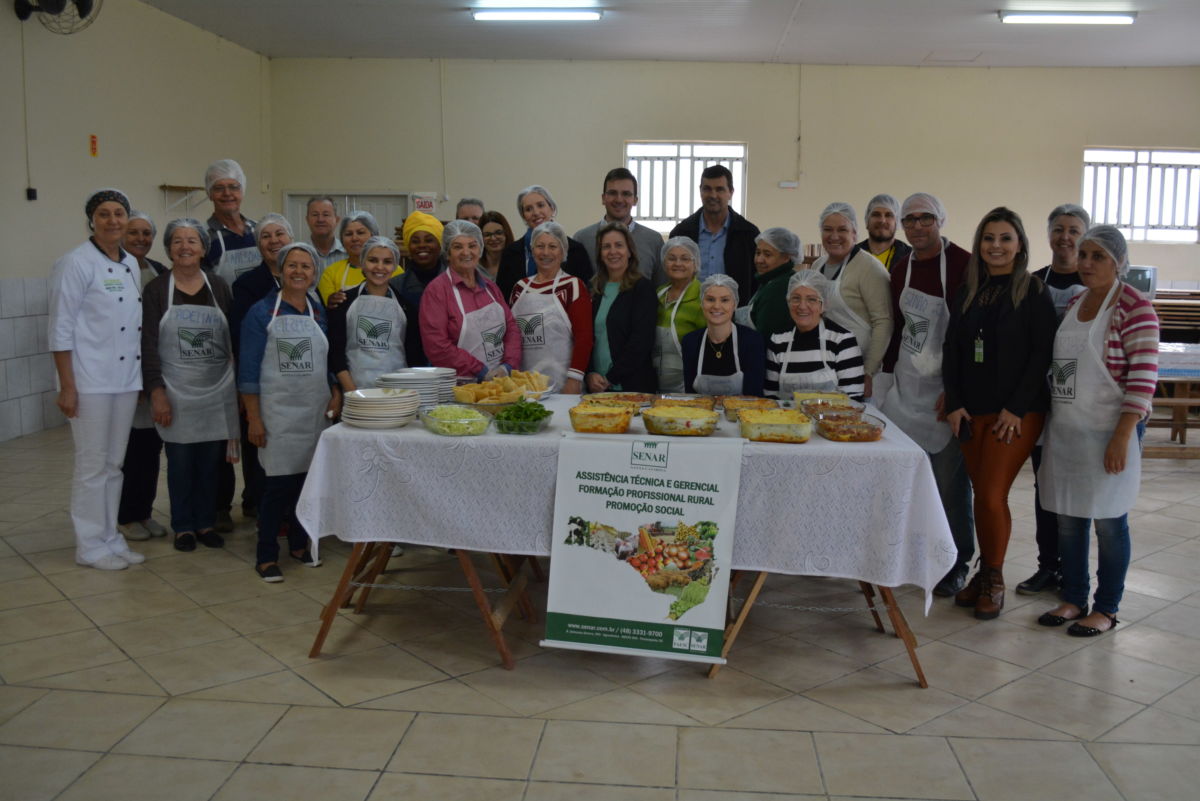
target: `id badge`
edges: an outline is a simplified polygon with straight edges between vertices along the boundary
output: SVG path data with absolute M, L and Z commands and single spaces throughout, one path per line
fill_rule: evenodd
M 974 342 L 974 362 L 978 364 L 984 362 L 984 345 L 981 337 L 977 337 Z

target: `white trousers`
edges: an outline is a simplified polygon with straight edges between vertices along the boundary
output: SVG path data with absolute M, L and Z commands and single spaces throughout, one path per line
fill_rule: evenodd
M 108 554 L 120 555 L 129 552 L 129 547 L 117 528 L 117 516 L 123 478 L 121 469 L 138 396 L 138 391 L 112 394 L 78 394 L 78 416 L 69 419 L 74 443 L 75 455 L 70 510 L 76 537 L 78 559 L 93 562 Z

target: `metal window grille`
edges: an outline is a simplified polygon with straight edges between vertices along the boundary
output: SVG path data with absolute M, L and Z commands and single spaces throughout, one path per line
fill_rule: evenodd
M 1169 243 L 1195 243 L 1200 241 L 1200 151 L 1120 149 L 1086 149 L 1084 153 L 1082 204 L 1092 216 L 1092 222 L 1114 225 L 1130 240 Z
M 719 164 L 728 168 L 733 176 L 734 192 L 730 206 L 740 214 L 744 212 L 746 191 L 745 181 L 747 150 L 746 143 L 728 142 L 664 142 L 630 141 L 625 144 L 626 167 L 638 178 L 639 204 L 633 211 L 633 217 L 639 222 L 662 232 L 668 231 L 700 206 L 699 184 L 701 172 L 710 165 Z

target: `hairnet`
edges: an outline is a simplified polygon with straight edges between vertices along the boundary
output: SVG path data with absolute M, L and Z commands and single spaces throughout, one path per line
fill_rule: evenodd
M 701 257 L 698 245 L 695 241 L 687 237 L 681 236 L 676 236 L 668 239 L 663 245 L 660 251 L 660 261 L 665 263 L 667 254 L 672 249 L 677 248 L 683 248 L 689 252 L 698 271 L 701 263 Z
M 108 187 L 92 192 L 85 203 L 85 214 L 89 223 L 96 209 L 104 202 L 116 202 L 123 206 L 127 214 L 130 212 L 131 206 L 127 196 L 120 190 Z
M 360 261 L 364 263 L 371 250 L 380 247 L 388 248 L 392 253 L 397 264 L 399 264 L 400 258 L 400 253 L 397 244 L 391 239 L 385 236 L 377 235 L 370 238 L 365 242 L 362 248 Z
M 518 216 L 523 219 L 523 200 L 525 196 L 531 193 L 536 193 L 543 196 L 555 214 L 557 214 L 557 206 L 551 195 L 547 189 L 540 185 L 531 185 L 519 191 L 517 200 L 518 208 Z
M 914 212 L 919 213 L 931 213 L 937 218 L 939 227 L 944 226 L 946 221 L 946 212 L 940 200 L 932 194 L 922 192 L 918 192 L 907 197 L 903 203 L 900 217 L 902 218 Z
M 308 254 L 312 259 L 314 268 L 319 268 L 320 262 L 320 258 L 314 247 L 305 242 L 297 241 L 284 246 L 279 252 L 277 256 L 277 263 L 281 270 L 291 251 L 299 249 Z
M 483 248 L 483 239 L 481 229 L 472 222 L 465 220 L 454 220 L 447 223 L 444 227 L 434 219 L 433 221 L 438 227 L 443 250 L 448 250 L 451 243 L 455 238 L 464 236 L 474 239 L 479 245 L 481 253 Z M 404 228 L 404 234 L 406 241 L 411 236 L 407 219 Z M 416 227 L 414 230 L 425 230 Z
M 716 287 L 723 287 L 729 289 L 732 293 L 735 308 L 739 303 L 739 296 L 738 285 L 735 279 L 728 275 L 723 273 L 717 273 L 710 276 L 702 282 L 700 289 L 700 295 L 702 299 L 709 288 Z
M 855 209 L 849 204 L 841 201 L 829 203 L 821 213 L 819 219 L 819 227 L 823 227 L 825 221 L 830 215 L 839 214 L 843 216 L 856 232 L 858 228 L 858 223 Z
M 157 228 L 155 223 L 151 216 L 147 213 L 139 210 L 131 210 L 128 214 L 129 220 L 140 219 L 146 221 L 149 225 L 151 229 L 151 240 L 157 235 Z
M 832 284 L 819 270 L 807 269 L 802 269 L 795 272 L 788 281 L 787 294 L 789 298 L 794 290 L 801 287 L 807 287 L 817 290 L 824 304 Z
M 368 212 L 359 210 L 347 212 L 347 215 L 340 220 L 338 230 L 338 239 L 340 241 L 348 225 L 353 222 L 358 222 L 366 227 L 372 236 L 378 236 L 380 232 L 378 224 L 373 215 Z
M 791 257 L 792 262 L 799 261 L 801 257 L 802 245 L 800 238 L 788 229 L 781 227 L 774 227 L 763 230 L 755 239 L 755 244 L 762 242 Z
M 191 228 L 198 232 L 204 252 L 207 253 L 211 244 L 211 236 L 205 225 L 193 218 L 177 218 L 168 222 L 164 230 L 163 243 L 164 249 L 169 255 L 172 237 L 175 231 L 182 228 Z
M 876 195 L 869 200 L 864 212 L 869 217 L 875 207 L 882 206 L 892 211 L 893 215 L 898 218 L 900 217 L 900 207 L 899 203 L 895 197 L 889 194 L 883 193 Z
M 245 174 L 239 163 L 231 159 L 222 159 L 211 163 L 205 171 L 204 182 L 206 194 L 211 195 L 213 184 L 222 179 L 233 179 L 244 189 L 246 182 Z
M 294 238 L 293 228 L 287 218 L 277 213 L 266 213 L 258 222 L 256 233 L 256 239 L 260 239 L 263 229 L 267 226 L 273 224 L 281 226 L 290 238 Z
M 1075 217 L 1081 221 L 1085 230 L 1090 227 L 1091 223 L 1090 216 L 1087 211 L 1077 204 L 1069 203 L 1065 203 L 1056 207 L 1050 214 L 1047 221 L 1048 227 L 1052 227 L 1057 217 L 1065 215 Z
M 1079 245 L 1091 241 L 1103 248 L 1113 259 L 1117 266 L 1117 275 L 1123 277 L 1128 271 L 1130 265 L 1128 260 L 1127 243 L 1123 234 L 1114 226 L 1101 224 L 1090 227 L 1080 240 Z
M 538 225 L 531 234 L 530 244 L 531 248 L 541 234 L 549 234 L 558 240 L 562 249 L 564 262 L 565 261 L 569 246 L 568 237 L 564 229 L 557 222 L 551 221 L 547 221 Z

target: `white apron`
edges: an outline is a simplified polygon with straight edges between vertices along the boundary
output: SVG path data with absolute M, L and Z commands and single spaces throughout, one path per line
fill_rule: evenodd
M 499 303 L 488 293 L 491 303 L 470 313 L 466 312 L 458 289 L 453 280 L 453 276 L 447 276 L 450 281 L 458 307 L 463 319 L 457 346 L 485 365 L 489 371 L 502 363 L 504 355 L 504 337 L 507 327 L 504 312 Z
M 707 395 L 743 395 L 744 374 L 740 366 L 740 358 L 738 350 L 738 334 L 736 324 L 733 328 L 729 343 L 733 347 L 734 371 L 730 376 L 707 375 L 702 372 L 708 334 L 707 329 L 701 339 L 693 388 L 696 393 Z
M 386 373 L 393 372 L 407 367 L 405 344 L 407 317 L 389 286 L 384 296 L 371 295 L 364 288 L 348 308 L 346 319 L 346 358 L 353 382 L 357 388 L 373 388 L 377 378 Z
M 327 424 L 325 413 L 331 397 L 327 374 L 328 341 L 316 321 L 311 299 L 305 297 L 309 315 L 279 315 L 282 293 L 277 295 L 272 318 L 267 327 L 267 340 L 260 375 L 260 404 L 266 435 L 266 446 L 257 451 L 266 476 L 290 475 L 307 472 L 320 434 Z
M 789 373 L 785 372 L 788 363 L 786 359 L 780 364 L 779 390 L 781 399 L 790 399 L 795 391 L 812 392 L 838 392 L 838 379 L 835 370 L 829 366 L 829 358 L 826 350 L 825 337 L 826 330 L 823 319 L 817 327 L 818 343 L 821 354 L 822 366 L 819 370 L 801 373 Z M 793 331 L 787 352 L 790 356 L 795 344 L 795 334 Z
M 511 310 L 523 339 L 522 359 L 521 368 L 527 371 L 535 371 L 549 376 L 552 386 L 560 390 L 564 387 L 570 365 L 574 342 L 573 328 L 565 309 L 556 294 L 557 287 L 565 272 L 560 268 L 548 293 L 538 293 L 527 287 L 518 298 Z
M 681 346 L 675 326 L 676 315 L 680 304 L 687 290 L 686 286 L 675 302 L 671 310 L 668 326 L 656 326 L 656 340 L 652 361 L 658 376 L 660 393 L 678 393 L 684 391 L 684 378 Z M 657 292 L 660 302 L 670 287 L 665 285 Z
M 1141 448 L 1137 436 L 1130 436 L 1124 471 L 1116 475 L 1105 472 L 1104 455 L 1119 420 L 1124 393 L 1107 369 L 1102 356 L 1108 328 L 1114 309 L 1107 308 L 1121 284 L 1118 280 L 1106 297 L 1096 318 L 1090 322 L 1078 321 L 1080 303 L 1067 313 L 1055 337 L 1050 377 L 1052 406 L 1046 433 L 1042 461 L 1038 476 L 1042 507 L 1048 511 L 1080 518 L 1101 519 L 1120 517 L 1131 510 L 1139 492 L 1141 472 Z
M 823 316 L 847 329 L 855 338 L 865 358 L 871 339 L 871 326 L 849 307 L 841 292 L 841 283 L 847 265 L 851 257 L 849 256 L 839 269 L 835 277 L 830 279 L 833 289 L 825 299 Z M 813 269 L 821 271 L 823 263 L 813 264 Z
M 1081 285 L 1074 285 L 1064 288 L 1056 288 L 1045 283 L 1045 288 L 1054 304 L 1057 316 L 1060 322 L 1062 320 L 1066 309 L 1071 300 L 1077 295 L 1086 291 L 1086 287 Z
M 257 266 L 262 260 L 262 256 L 257 246 L 253 246 L 227 250 L 224 238 L 219 230 L 215 234 L 220 244 L 221 255 L 213 271 L 218 276 L 225 280 L 226 284 L 232 287 L 234 281 L 243 274 Z
M 942 347 L 949 320 L 949 300 L 915 290 L 909 286 L 915 258 L 910 257 L 899 305 L 902 315 L 901 343 L 893 374 L 894 380 L 881 405 L 881 410 L 921 447 L 929 453 L 939 453 L 950 441 L 952 432 L 946 420 L 938 420 L 935 405 L 943 390 L 942 371 Z M 943 238 L 939 266 L 942 291 L 946 293 L 946 242 Z
M 163 442 L 185 444 L 233 439 L 240 436 L 229 324 L 225 315 L 216 305 L 173 304 L 175 280 L 173 272 L 168 279 L 168 305 L 159 325 L 158 349 L 166 395 L 171 407 L 171 426 L 155 425 Z M 200 271 L 206 286 L 216 301 L 208 277 Z

